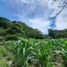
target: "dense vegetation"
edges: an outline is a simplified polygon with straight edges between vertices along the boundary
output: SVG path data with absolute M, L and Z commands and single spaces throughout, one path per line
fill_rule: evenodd
M 53 30 L 49 29 L 49 36 L 52 38 L 67 38 L 67 29 L 61 30 Z
M 8 19 L 1 17 L 0 18 L 0 67 L 67 67 L 67 30 L 60 31 L 54 30 L 49 30 L 49 35 L 47 36 L 48 35 L 44 35 L 39 31 L 35 29 L 33 29 L 30 27 L 29 27 L 25 24 L 20 22 L 14 21 L 9 21 Z M 56 39 L 53 39 L 54 38 Z
M 36 29 L 34 29 L 21 22 L 17 21 L 11 21 L 5 18 L 1 17 L 0 18 L 0 39 L 3 40 L 1 39 L 10 40 L 16 40 L 19 38 L 17 37 L 31 38 L 39 39 L 50 38 L 67 38 L 67 29 L 63 30 L 53 30 L 49 29 L 48 31 L 48 35 L 45 35 L 41 33 L 41 32 Z
M 44 34 L 43 36 L 42 33 L 36 29 L 34 29 L 21 22 L 17 21 L 9 21 L 8 19 L 1 17 L 0 18 L 0 39 L 3 39 L 3 36 L 5 40 L 14 40 L 12 39 L 17 40 L 18 37 L 23 37 L 30 38 L 34 38 L 39 39 L 40 38 L 44 38 Z
M 44 40 L 46 39 L 41 40 L 37 39 L 39 40 L 33 39 L 18 38 L 20 39 L 17 41 L 5 41 L 2 45 L 1 43 L 0 52 L 0 58 L 1 56 L 0 63 L 0 67 L 33 67 L 31 66 L 36 67 L 67 67 L 67 39 L 53 39 L 49 40 L 49 39 Z

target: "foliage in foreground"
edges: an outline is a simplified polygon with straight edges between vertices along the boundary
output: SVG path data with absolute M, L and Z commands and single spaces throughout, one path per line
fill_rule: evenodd
M 20 41 L 14 42 L 13 43 L 11 42 L 13 46 L 12 49 L 11 49 L 14 55 L 14 59 L 12 65 L 11 63 L 11 67 L 31 67 L 29 66 L 33 67 L 31 66 L 38 67 L 57 67 L 55 66 L 60 67 L 66 67 L 67 65 L 67 39 L 55 39 L 47 40 L 49 39 L 43 40 L 39 40 L 31 39 L 27 39 L 21 38 L 23 39 L 18 40 Z

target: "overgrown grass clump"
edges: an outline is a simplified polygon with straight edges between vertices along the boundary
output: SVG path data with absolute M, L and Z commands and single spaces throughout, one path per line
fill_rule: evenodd
M 0 67 L 33 67 L 31 66 L 38 67 L 57 67 L 55 66 L 60 67 L 67 67 L 67 39 L 50 39 L 52 40 L 46 39 L 41 39 L 43 40 L 39 39 L 29 39 L 31 38 L 27 39 L 28 38 L 24 39 L 26 38 L 20 38 L 16 41 L 0 41 L 4 43 L 1 43 L 0 48 Z
M 49 39 L 44 40 L 46 39 L 42 40 L 31 39 L 27 39 L 21 38 L 23 39 L 19 38 L 21 39 L 17 41 L 12 43 L 13 46 L 12 49 L 14 56 L 13 62 L 12 66 L 19 67 L 31 67 L 29 66 L 33 67 L 31 66 L 37 67 L 41 66 L 42 67 L 57 67 L 55 66 L 60 67 L 66 67 L 67 65 L 67 39 L 55 39 L 47 40 Z

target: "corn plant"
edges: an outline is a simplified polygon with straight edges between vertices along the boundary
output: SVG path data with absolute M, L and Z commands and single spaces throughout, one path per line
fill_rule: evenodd
M 30 63 L 34 64 L 35 63 L 36 64 L 38 64 L 34 66 L 38 67 L 40 66 L 41 67 L 66 67 L 67 65 L 67 40 L 65 39 L 55 39 L 47 40 L 49 39 L 44 40 L 46 39 L 42 40 L 30 39 L 25 39 L 23 38 L 18 41 L 14 42 L 13 52 L 14 56 L 14 60 L 12 66 L 17 67 L 29 67 L 27 66 L 29 61 Z M 35 61 L 32 61 L 33 60 Z M 60 63 L 60 66 L 59 65 Z

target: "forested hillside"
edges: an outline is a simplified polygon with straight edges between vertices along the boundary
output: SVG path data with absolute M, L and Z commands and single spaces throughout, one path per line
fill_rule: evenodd
M 63 30 L 53 30 L 49 29 L 48 32 L 49 33 L 45 35 L 41 33 L 41 32 L 36 29 L 34 29 L 30 27 L 22 22 L 18 21 L 11 21 L 5 18 L 1 17 L 0 18 L 0 40 L 4 39 L 5 40 L 16 40 L 19 38 L 17 37 L 31 38 L 39 39 L 52 38 L 67 38 L 67 29 Z
M 49 36 L 52 38 L 67 38 L 67 29 L 61 30 L 53 30 L 49 29 Z
M 34 29 L 21 22 L 17 21 L 11 21 L 5 18 L 1 17 L 0 18 L 0 39 L 3 39 L 3 37 L 7 40 L 12 40 L 10 39 L 14 40 L 13 39 L 15 40 L 19 37 L 34 38 L 39 39 L 44 38 L 44 36 L 41 32 L 36 29 Z

